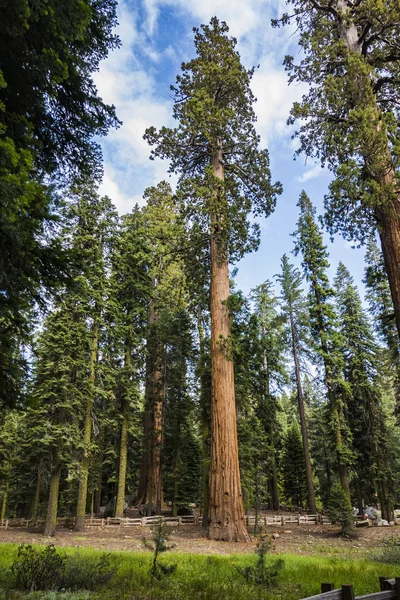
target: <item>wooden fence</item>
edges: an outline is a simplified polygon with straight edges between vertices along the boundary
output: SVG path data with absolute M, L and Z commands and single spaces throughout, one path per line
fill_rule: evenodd
M 334 584 L 330 583 L 323 583 L 321 586 L 321 594 L 316 595 L 302 600 L 400 600 L 400 578 L 390 579 L 384 577 L 380 577 L 380 591 L 370 594 L 359 596 L 355 596 L 353 585 L 342 585 L 340 589 L 334 589 Z
M 331 524 L 327 517 L 318 514 L 310 515 L 303 513 L 296 515 L 260 515 L 258 518 L 258 524 L 265 527 L 270 526 L 300 525 L 311 524 Z M 113 526 L 124 527 L 146 526 L 150 526 L 157 522 L 160 516 L 150 516 L 152 517 L 129 518 L 104 518 L 86 517 L 85 522 L 86 527 L 93 527 L 103 528 Z M 39 519 L 33 522 L 29 519 L 19 518 L 17 519 L 0 520 L 0 528 L 7 529 L 21 527 L 40 527 L 45 525 L 45 519 Z M 198 516 L 181 516 L 173 517 L 161 516 L 165 525 L 175 526 L 188 525 L 202 525 L 202 517 Z M 57 526 L 72 527 L 74 522 L 74 517 L 57 517 Z M 256 516 L 246 516 L 246 522 L 247 526 L 255 525 Z

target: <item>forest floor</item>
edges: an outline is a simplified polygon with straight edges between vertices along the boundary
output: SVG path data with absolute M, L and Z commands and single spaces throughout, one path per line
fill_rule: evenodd
M 280 535 L 274 541 L 274 552 L 281 554 L 294 554 L 308 556 L 332 556 L 366 558 L 380 546 L 385 538 L 394 534 L 400 533 L 400 527 L 381 527 L 357 528 L 355 537 L 350 540 L 340 537 L 338 527 L 330 525 L 295 525 L 291 527 L 268 527 L 267 533 Z M 0 543 L 4 542 L 20 544 L 53 544 L 57 546 L 80 548 L 92 548 L 102 550 L 117 550 L 146 551 L 143 542 L 143 537 L 152 538 L 149 527 L 120 528 L 116 526 L 103 529 L 87 529 L 83 534 L 59 527 L 54 538 L 46 538 L 40 533 L 36 533 L 23 528 L 0 529 Z M 254 552 L 258 538 L 253 536 L 251 544 L 213 541 L 207 538 L 206 530 L 198 526 L 185 525 L 180 527 L 170 527 L 169 544 L 174 546 L 176 552 L 195 554 L 245 554 Z

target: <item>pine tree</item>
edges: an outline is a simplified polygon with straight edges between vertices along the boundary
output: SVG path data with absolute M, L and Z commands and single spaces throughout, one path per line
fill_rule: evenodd
M 284 489 L 285 496 L 287 501 L 297 507 L 304 507 L 305 501 L 307 494 L 306 467 L 303 449 L 302 439 L 297 421 L 294 421 L 292 425 L 288 430 L 284 445 L 284 452 L 282 469 L 283 473 Z
M 259 363 L 257 371 L 263 374 L 259 379 L 258 391 L 259 403 L 257 413 L 263 425 L 269 444 L 271 453 L 270 458 L 270 474 L 269 481 L 270 505 L 274 510 L 279 510 L 280 502 L 279 496 L 278 473 L 279 429 L 277 425 L 278 402 L 275 394 L 287 381 L 285 350 L 284 318 L 279 311 L 279 301 L 272 291 L 273 284 L 268 280 L 251 291 L 251 297 L 254 302 L 254 315 L 258 332 L 258 357 Z
M 282 273 L 276 278 L 280 281 L 282 290 L 283 309 L 288 321 L 288 336 L 292 351 L 292 356 L 294 364 L 298 408 L 307 481 L 308 499 L 308 505 L 309 509 L 312 513 L 316 513 L 315 493 L 314 489 L 312 468 L 309 448 L 308 431 L 305 412 L 304 397 L 301 375 L 301 359 L 304 352 L 304 346 L 307 342 L 308 326 L 308 318 L 306 305 L 301 288 L 302 278 L 300 271 L 290 264 L 286 254 L 281 259 Z
M 89 466 L 92 442 L 92 425 L 94 405 L 97 391 L 96 386 L 99 343 L 106 302 L 107 276 L 110 267 L 108 256 L 114 233 L 116 217 L 114 208 L 108 197 L 100 198 L 91 185 L 76 190 L 77 200 L 75 208 L 77 219 L 73 231 L 72 251 L 79 257 L 79 267 L 78 272 L 74 274 L 74 283 L 77 302 L 82 303 L 82 308 L 86 313 L 86 317 L 90 331 L 88 366 L 88 394 L 86 400 L 83 428 L 83 454 L 79 471 L 79 483 L 75 527 L 75 531 L 83 531 L 86 512 Z
M 149 188 L 143 193 L 148 205 L 143 210 L 144 221 L 143 234 L 148 241 L 150 257 L 148 275 L 151 281 L 151 287 L 148 304 L 146 375 L 144 427 L 144 444 L 138 493 L 136 499 L 137 503 L 148 503 L 150 515 L 152 505 L 156 505 L 159 515 L 164 504 L 162 484 L 162 464 L 161 459 L 163 428 L 163 416 L 165 400 L 165 371 L 166 367 L 165 340 L 162 329 L 162 312 L 167 307 L 173 310 L 184 305 L 185 291 L 185 283 L 182 266 L 181 245 L 183 233 L 182 225 L 170 185 L 161 181 L 156 187 Z
M 117 398 L 120 405 L 120 432 L 118 478 L 118 485 L 115 512 L 115 516 L 123 516 L 128 460 L 128 440 L 129 426 L 137 426 L 140 410 L 140 382 L 145 360 L 145 344 L 147 312 L 151 283 L 148 271 L 150 258 L 150 254 L 144 234 L 144 216 L 137 206 L 132 213 L 123 217 L 120 233 L 114 249 L 110 291 L 111 298 L 110 317 L 114 325 L 112 345 L 114 355 L 122 357 L 114 366 L 117 383 Z
M 293 6 L 292 15 L 283 16 L 283 24 L 295 20 L 304 57 L 297 65 L 291 56 L 286 57 L 285 64 L 291 81 L 306 82 L 310 89 L 301 102 L 294 105 L 289 121 L 303 120 L 297 132 L 300 142 L 300 150 L 311 156 L 316 156 L 333 171 L 335 177 L 326 198 L 326 222 L 331 232 L 340 231 L 346 238 L 364 241 L 373 227 L 378 229 L 390 285 L 398 332 L 400 336 L 400 206 L 398 188 L 399 147 L 398 60 L 397 42 L 400 31 L 400 8 L 397 2 L 376 2 L 372 0 L 353 2 L 349 0 L 287 0 Z
M 340 262 L 335 280 L 335 285 L 337 292 L 337 302 L 343 343 L 341 348 L 344 358 L 344 377 L 350 385 L 350 397 L 347 404 L 347 418 L 352 434 L 354 451 L 356 459 L 354 468 L 357 474 L 356 489 L 361 509 L 362 498 L 373 495 L 371 488 L 371 474 L 373 473 L 377 487 L 382 509 L 383 519 L 392 520 L 393 516 L 389 494 L 390 467 L 388 463 L 388 446 L 387 433 L 380 394 L 378 375 L 380 368 L 379 350 L 374 339 L 372 330 L 353 279 L 343 263 Z
M 331 438 L 336 456 L 337 467 L 342 487 L 346 495 L 350 498 L 348 467 L 351 461 L 350 433 L 346 421 L 346 400 L 347 392 L 345 383 L 342 376 L 343 368 L 343 357 L 337 348 L 342 344 L 337 331 L 337 319 L 332 302 L 334 295 L 334 291 L 330 285 L 326 271 L 329 265 L 328 260 L 328 254 L 320 231 L 315 220 L 315 210 L 304 190 L 299 199 L 300 216 L 297 224 L 295 253 L 302 253 L 302 263 L 306 279 L 310 283 L 309 302 L 311 332 L 314 339 L 316 349 L 324 368 L 324 378 L 328 396 L 329 410 L 329 421 L 332 434 Z
M 259 139 L 254 130 L 255 115 L 252 106 L 254 98 L 249 85 L 253 71 L 245 71 L 235 50 L 236 40 L 227 37 L 228 27 L 213 17 L 210 24 L 194 30 L 197 57 L 182 66 L 182 74 L 177 77 L 177 84 L 172 90 L 175 102 L 173 112 L 178 124 L 176 129 L 162 128 L 159 133 L 153 128 L 147 130 L 145 137 L 155 148 L 151 155 L 170 159 L 170 170 L 181 175 L 181 187 L 186 193 L 186 201 L 193 211 L 198 210 L 207 226 L 210 237 L 211 276 L 212 429 L 211 433 L 209 537 L 217 539 L 232 540 L 249 540 L 245 527 L 240 482 L 236 426 L 233 364 L 230 358 L 230 319 L 226 304 L 229 294 L 228 260 L 256 246 L 257 230 L 251 236 L 246 214 L 252 211 L 256 214 L 269 214 L 273 209 L 280 185 L 272 186 L 270 180 L 268 152 L 258 150 Z

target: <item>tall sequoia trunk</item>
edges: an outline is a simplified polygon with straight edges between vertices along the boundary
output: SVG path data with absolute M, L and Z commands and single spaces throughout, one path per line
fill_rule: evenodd
M 83 438 L 84 453 L 80 465 L 80 474 L 76 515 L 74 530 L 80 532 L 84 531 L 85 520 L 87 499 L 88 477 L 89 469 L 89 458 L 92 428 L 92 414 L 94 399 L 95 374 L 98 344 L 99 330 L 99 321 L 95 319 L 92 329 L 92 333 L 89 364 L 89 392 L 86 403 L 85 414 Z
M 291 331 L 292 347 L 292 351 L 295 367 L 295 374 L 297 390 L 297 395 L 300 423 L 302 436 L 304 459 L 305 459 L 308 502 L 309 509 L 312 513 L 316 513 L 315 493 L 314 489 L 312 468 L 310 455 L 307 425 L 305 413 L 304 402 L 303 388 L 302 388 L 300 368 L 296 339 L 295 330 L 292 311 L 290 310 L 289 314 Z
M 47 537 L 54 537 L 56 531 L 56 527 L 58 506 L 59 484 L 60 482 L 61 466 L 57 460 L 52 470 L 50 482 L 50 487 L 48 505 L 47 512 L 44 535 Z
M 131 336 L 129 334 L 125 345 L 124 365 L 126 372 L 126 388 L 122 390 L 122 417 L 120 443 L 118 481 L 118 486 L 115 513 L 115 517 L 122 517 L 124 513 L 125 491 L 126 483 L 127 461 L 128 439 L 129 413 L 129 385 L 131 366 L 132 342 Z
M 202 527 L 208 527 L 209 513 L 209 480 L 210 462 L 209 439 L 209 412 L 210 406 L 209 397 L 207 393 L 205 366 L 205 351 L 204 332 L 201 319 L 201 310 L 199 306 L 198 315 L 199 354 L 200 391 L 201 424 L 200 422 L 201 432 L 202 473 Z
M 162 482 L 162 471 L 161 456 L 164 398 L 163 351 L 159 337 L 159 315 L 151 303 L 148 321 L 149 328 L 148 339 L 148 350 L 146 375 L 144 430 L 144 445 L 142 457 L 138 492 L 135 504 L 148 504 L 150 516 L 152 503 L 156 505 L 158 514 L 160 514 L 164 504 Z
M 226 304 L 229 297 L 229 279 L 227 245 L 223 237 L 223 225 L 219 220 L 217 214 L 212 214 L 211 219 L 210 249 L 211 253 L 211 376 L 212 385 L 211 406 L 211 436 L 210 479 L 209 538 L 228 541 L 250 541 L 245 523 L 239 466 L 234 379 L 234 371 L 230 348 L 230 321 L 229 310 Z M 213 175 L 222 181 L 224 180 L 222 145 L 212 160 Z

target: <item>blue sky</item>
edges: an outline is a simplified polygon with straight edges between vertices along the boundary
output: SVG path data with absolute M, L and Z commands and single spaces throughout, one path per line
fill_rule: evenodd
M 296 204 L 301 191 L 304 188 L 320 212 L 330 179 L 329 171 L 321 169 L 318 163 L 304 161 L 304 157 L 293 160 L 296 142 L 291 139 L 291 131 L 286 122 L 292 102 L 299 99 L 306 89 L 298 85 L 287 86 L 287 76 L 281 63 L 286 54 L 299 55 L 296 34 L 290 27 L 278 30 L 270 28 L 270 19 L 285 12 L 285 0 L 221 0 L 217 3 L 203 0 L 120 0 L 118 10 L 119 22 L 118 31 L 122 44 L 102 65 L 95 78 L 100 94 L 106 101 L 115 105 L 123 126 L 102 141 L 105 164 L 105 176 L 100 192 L 110 196 L 121 214 L 129 212 L 137 201 L 141 204 L 143 191 L 149 186 L 169 177 L 167 173 L 168 164 L 160 160 L 149 161 L 149 147 L 142 137 L 147 126 L 173 126 L 172 103 L 169 86 L 174 83 L 182 61 L 190 60 L 194 55 L 192 27 L 209 22 L 214 13 L 221 20 L 226 20 L 232 34 L 238 39 L 238 49 L 245 67 L 260 65 L 253 78 L 252 87 L 258 101 L 255 108 L 258 119 L 257 128 L 263 146 L 270 150 L 272 179 L 281 181 L 284 190 L 272 216 L 261 222 L 261 244 L 258 252 L 246 256 L 238 265 L 237 285 L 246 293 L 279 271 L 282 254 L 292 252 L 293 241 L 290 235 L 294 230 L 298 215 Z M 364 251 L 355 249 L 338 236 L 332 245 L 327 234 L 325 238 L 330 254 L 332 278 L 341 259 L 350 270 L 358 286 L 362 289 Z M 172 177 L 169 181 L 173 186 L 176 180 Z M 299 264 L 299 259 L 292 257 L 293 262 Z

